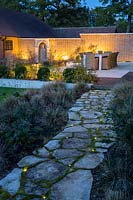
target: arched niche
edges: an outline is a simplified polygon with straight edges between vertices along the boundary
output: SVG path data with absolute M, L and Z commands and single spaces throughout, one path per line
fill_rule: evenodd
M 46 61 L 47 61 L 47 47 L 45 43 L 43 42 L 42 41 L 39 45 L 39 62 L 42 63 Z

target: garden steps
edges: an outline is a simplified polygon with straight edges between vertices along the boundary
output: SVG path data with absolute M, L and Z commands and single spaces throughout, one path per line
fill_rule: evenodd
M 32 155 L 27 156 L 21 159 L 18 163 L 18 168 L 14 169 L 13 171 L 0 181 L 0 199 L 4 197 L 1 195 L 6 195 L 9 200 L 13 197 L 14 200 L 21 200 L 27 198 L 35 200 L 47 199 L 48 200 L 89 200 L 93 181 L 93 176 L 91 170 L 98 166 L 104 160 L 104 153 L 108 151 L 108 148 L 115 142 L 115 134 L 113 130 L 113 122 L 108 115 L 109 111 L 108 106 L 112 96 L 111 90 L 90 90 L 89 92 L 82 95 L 80 99 L 78 99 L 68 113 L 68 123 L 62 132 L 57 135 L 41 148 L 34 151 Z

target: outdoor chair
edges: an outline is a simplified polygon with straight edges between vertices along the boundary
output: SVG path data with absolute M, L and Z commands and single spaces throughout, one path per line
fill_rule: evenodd
M 103 56 L 102 61 L 102 68 L 103 70 L 107 70 L 113 68 L 117 66 L 117 60 L 118 52 L 113 52 L 115 53 L 111 53 L 107 56 Z
M 89 70 L 97 70 L 98 68 L 98 58 L 95 58 L 95 54 L 91 53 L 93 52 L 89 52 L 87 53 L 86 54 L 86 69 Z

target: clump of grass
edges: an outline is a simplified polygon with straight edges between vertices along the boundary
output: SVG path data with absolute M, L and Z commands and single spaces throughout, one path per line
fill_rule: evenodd
M 132 199 L 133 191 L 132 192 L 133 182 L 133 162 L 132 147 L 126 143 L 124 143 L 120 141 L 113 146 L 106 155 L 106 156 L 103 162 L 97 168 L 93 170 L 94 179 L 91 197 L 91 200 L 99 199 L 112 200 L 127 200 Z
M 110 109 L 111 107 L 111 116 L 113 120 L 115 130 L 119 138 L 120 139 L 130 143 L 133 143 L 133 105 L 133 90 L 132 86 L 128 83 L 127 82 L 123 82 L 115 87 L 113 90 L 113 98 L 111 102 Z

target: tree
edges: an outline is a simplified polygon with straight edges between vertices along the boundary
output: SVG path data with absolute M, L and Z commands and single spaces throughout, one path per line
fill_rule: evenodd
M 30 6 L 30 2 L 32 1 L 28 0 L 9 0 L 11 1 L 7 0 L 0 0 L 0 7 L 3 7 L 12 9 L 22 11 L 20 10 L 25 10 Z
M 89 13 L 89 26 L 110 26 L 115 24 L 116 20 L 114 14 L 111 9 L 107 9 L 103 7 L 96 7 L 95 9 L 91 9 Z
M 9 0 L 0 0 L 0 5 L 1 7 L 5 7 L 21 11 L 24 11 L 28 13 L 31 13 L 38 17 L 42 20 L 50 25 L 57 27 L 64 26 L 88 26 L 88 8 L 82 6 L 81 0 Z
M 51 26 L 60 27 L 69 27 L 76 26 L 74 27 L 88 26 L 88 9 L 87 9 L 83 7 L 69 7 L 65 5 L 62 5 L 62 7 L 60 7 L 57 9 L 50 10 L 50 16 L 47 20 L 49 25 L 50 24 Z
M 111 9 L 114 13 L 117 18 L 127 18 L 128 24 L 127 28 L 127 32 L 131 32 L 131 23 L 133 12 L 133 0 L 100 0 L 98 1 L 102 2 L 103 5 L 107 5 L 106 9 L 107 7 L 107 9 Z

